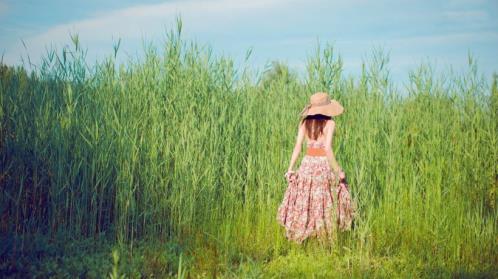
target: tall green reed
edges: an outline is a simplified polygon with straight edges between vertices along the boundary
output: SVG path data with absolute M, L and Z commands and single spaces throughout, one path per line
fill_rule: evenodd
M 327 91 L 347 109 L 339 118 L 333 146 L 338 159 L 348 175 L 353 195 L 360 208 L 354 231 L 342 235 L 334 247 L 339 254 L 347 246 L 361 257 L 392 255 L 418 255 L 422 260 L 431 259 L 436 263 L 475 265 L 496 262 L 496 242 L 497 224 L 496 193 L 498 172 L 496 86 L 491 92 L 470 56 L 468 73 L 437 77 L 427 63 L 410 72 L 406 96 L 393 86 L 388 69 L 389 56 L 375 48 L 359 79 L 343 77 L 343 61 L 331 45 L 319 46 L 307 62 L 307 77 L 302 81 L 295 75 L 277 74 L 269 78 L 253 77 L 251 71 L 239 72 L 231 58 L 213 56 L 212 50 L 182 39 L 182 24 L 179 20 L 176 30 L 169 31 L 162 47 L 145 46 L 143 60 L 116 65 L 116 52 L 92 68 L 88 66 L 77 36 L 73 36 L 73 49 L 63 48 L 61 56 L 55 50 L 48 53 L 36 72 L 28 73 L 21 67 L 1 66 L 0 102 L 1 132 L 0 141 L 1 233 L 8 237 L 25 237 L 37 232 L 53 236 L 63 233 L 76 237 L 93 237 L 105 232 L 121 242 L 130 243 L 142 238 L 193 239 L 200 237 L 221 255 L 234 256 L 241 254 L 262 259 L 292 249 L 274 218 L 286 186 L 282 175 L 287 165 L 295 138 L 300 111 L 313 91 Z

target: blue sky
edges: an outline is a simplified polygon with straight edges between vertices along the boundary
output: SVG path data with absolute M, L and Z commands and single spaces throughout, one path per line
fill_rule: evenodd
M 78 33 L 83 46 L 88 49 L 88 61 L 99 59 L 113 52 L 113 43 L 122 38 L 121 48 L 117 58 L 124 62 L 129 56 L 138 57 L 142 51 L 142 39 L 159 45 L 165 38 L 165 31 L 175 27 L 175 16 L 182 15 L 185 37 L 212 46 L 215 53 L 228 55 L 242 62 L 248 49 L 253 49 L 249 64 L 257 69 L 261 69 L 272 60 L 281 60 L 300 73 L 304 72 L 306 57 L 317 47 L 317 39 L 323 44 L 329 42 L 343 59 L 345 74 L 360 74 L 362 60 L 367 60 L 374 47 L 381 47 L 390 55 L 389 67 L 392 78 L 399 84 L 407 81 L 409 70 L 413 70 L 423 61 L 430 61 L 439 71 L 451 67 L 457 71 L 465 71 L 469 51 L 477 59 L 480 72 L 490 81 L 493 72 L 498 72 L 498 0 L 399 1 L 381 0 L 372 1 L 352 0 L 348 1 L 298 0 L 291 1 L 275 0 L 230 1 L 224 0 L 151 1 L 107 0 L 68 1 L 56 0 L 36 1 L 30 0 L 0 0 L 0 51 L 6 64 L 21 64 L 21 56 L 28 56 L 36 64 L 49 46 L 59 47 L 71 43 L 69 33 Z M 26 43 L 27 49 L 22 45 L 21 38 Z

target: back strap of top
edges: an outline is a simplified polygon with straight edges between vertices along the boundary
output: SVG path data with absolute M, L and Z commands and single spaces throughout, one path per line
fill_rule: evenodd
M 317 142 L 316 141 L 312 142 L 308 142 L 307 145 L 308 147 L 315 148 L 324 148 L 325 146 L 325 144 L 321 142 Z

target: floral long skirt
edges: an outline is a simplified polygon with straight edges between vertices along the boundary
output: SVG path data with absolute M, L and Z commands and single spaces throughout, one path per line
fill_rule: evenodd
M 351 229 L 352 222 L 355 214 L 356 208 L 351 198 L 348 185 L 344 183 L 335 183 L 336 179 L 329 166 L 326 156 L 313 156 L 305 155 L 297 172 L 288 181 L 288 186 L 285 192 L 283 200 L 278 209 L 277 220 L 286 230 L 286 235 L 287 239 L 292 240 L 298 243 L 302 243 L 307 237 L 314 236 L 332 239 L 337 228 L 343 231 Z

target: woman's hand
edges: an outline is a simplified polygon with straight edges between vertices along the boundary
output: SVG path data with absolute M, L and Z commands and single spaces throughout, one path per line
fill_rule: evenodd
M 338 176 L 340 180 L 340 181 L 344 181 L 346 178 L 345 172 L 343 170 L 339 170 L 338 172 Z
M 293 182 L 294 182 L 295 178 L 296 178 L 295 175 L 296 174 L 295 171 L 289 170 L 284 174 L 284 176 L 286 179 L 288 183 Z
M 334 175 L 336 183 L 336 185 L 342 183 L 346 183 L 346 176 L 345 172 L 341 169 L 340 168 L 334 171 Z
M 348 188 L 348 184 L 346 180 L 346 173 L 345 175 L 344 171 L 340 170 L 338 173 L 339 181 L 339 185 L 340 187 L 344 187 Z
M 288 170 L 284 175 L 285 178 L 287 178 L 291 175 L 295 173 L 293 170 Z

